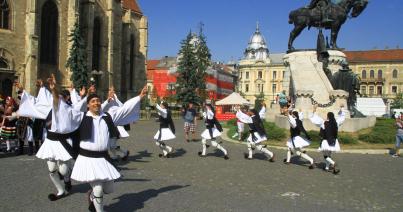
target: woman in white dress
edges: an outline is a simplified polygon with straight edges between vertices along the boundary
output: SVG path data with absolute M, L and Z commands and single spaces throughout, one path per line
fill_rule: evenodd
M 336 120 L 335 116 L 333 112 L 327 112 L 327 120 L 325 121 L 320 117 L 316 114 L 316 110 L 317 106 L 314 104 L 313 114 L 311 114 L 310 119 L 312 123 L 320 127 L 320 135 L 322 138 L 321 144 L 318 150 L 323 152 L 324 157 L 326 165 L 324 170 L 329 171 L 333 171 L 334 174 L 338 174 L 340 171 L 340 169 L 336 168 L 336 164 L 334 160 L 333 160 L 331 156 L 332 152 L 337 152 L 341 151 L 339 142 L 337 137 L 338 135 L 338 129 L 345 120 L 345 114 L 343 111 L 343 105 L 338 112 L 338 116 Z
M 203 116 L 205 120 L 205 124 L 206 128 L 201 135 L 202 139 L 202 151 L 198 152 L 199 156 L 204 157 L 206 156 L 206 148 L 210 146 L 208 145 L 207 144 L 207 140 L 211 140 L 211 145 L 222 151 L 224 154 L 224 159 L 227 160 L 229 159 L 227 151 L 224 147 L 217 143 L 216 139 L 221 135 L 222 129 L 221 125 L 219 123 L 215 117 L 215 116 L 212 105 L 210 104 L 206 104 L 205 108 L 206 112 L 203 112 Z
M 291 138 L 288 140 L 287 145 L 288 150 L 287 153 L 287 158 L 283 160 L 285 164 L 289 164 L 290 163 L 292 151 L 295 151 L 296 155 L 301 157 L 309 161 L 310 163 L 310 167 L 309 165 L 310 170 L 315 168 L 314 164 L 314 160 L 307 154 L 302 151 L 301 149 L 310 145 L 310 141 L 309 143 L 310 138 L 305 129 L 303 126 L 302 122 L 299 118 L 299 114 L 297 111 L 293 111 L 288 115 L 288 119 L 290 124 L 290 130 Z M 308 140 L 305 139 L 300 136 L 301 132 L 303 132 Z
M 172 122 L 171 112 L 169 109 L 167 102 L 162 102 L 159 106 L 157 103 L 156 107 L 159 117 L 159 121 L 160 125 L 159 129 L 154 136 L 154 140 L 156 140 L 156 145 L 161 149 L 163 153 L 158 155 L 160 156 L 158 157 L 165 157 L 169 158 L 171 155 L 169 154 L 173 152 L 173 148 L 169 146 L 164 142 L 170 140 L 171 140 L 176 138 L 175 133 L 175 127 L 173 121 Z
M 250 134 L 247 140 L 248 154 L 244 154 L 246 160 L 247 159 L 251 160 L 253 157 L 253 151 L 255 148 L 263 153 L 268 156 L 270 162 L 274 162 L 275 157 L 274 153 L 273 153 L 266 148 L 266 146 L 260 143 L 267 140 L 267 136 L 264 128 L 263 123 L 260 117 L 255 109 L 250 109 L 247 114 L 244 113 L 238 108 L 236 115 L 237 118 L 248 125 L 250 130 Z

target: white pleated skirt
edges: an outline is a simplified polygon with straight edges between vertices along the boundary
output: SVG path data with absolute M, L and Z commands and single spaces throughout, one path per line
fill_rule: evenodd
M 294 145 L 293 144 L 291 139 L 290 138 L 287 142 L 287 147 L 292 149 L 297 148 L 301 148 L 306 147 L 310 145 L 310 141 L 306 140 L 303 138 L 299 136 L 295 136 L 293 142 L 294 140 Z M 295 145 L 295 148 L 294 146 Z
M 337 152 L 341 151 L 341 149 L 338 141 L 337 138 L 334 146 L 330 146 L 327 141 L 328 140 L 323 140 L 320 147 L 317 149 L 320 151 L 326 151 Z
M 254 134 L 257 139 L 258 140 L 253 141 L 252 136 L 252 134 L 250 134 L 247 140 L 250 142 L 254 142 L 256 144 L 263 142 L 261 141 L 266 141 L 267 139 L 267 137 L 265 136 L 260 136 L 258 132 L 254 132 Z
M 237 122 L 238 132 L 244 132 L 244 123 L 240 122 Z
M 211 137 L 208 129 L 205 129 L 201 135 L 202 138 L 207 139 L 212 139 Z M 213 136 L 213 138 L 216 138 L 220 136 L 221 134 L 222 133 L 215 128 L 212 128 Z
M 47 138 L 45 138 L 44 142 L 41 146 L 36 155 L 38 158 L 46 160 L 52 160 L 67 161 L 71 159 L 72 159 L 72 157 L 63 146 L 59 141 L 54 141 Z M 71 144 L 71 139 L 67 139 L 68 143 Z
M 103 158 L 92 158 L 80 155 L 79 155 L 76 160 L 72 171 L 71 178 L 72 179 L 79 182 L 85 182 L 104 181 L 108 181 L 115 180 L 121 177 L 120 173 L 116 169 L 113 165 Z
M 165 141 L 175 139 L 176 137 L 173 133 L 170 128 L 162 128 L 161 131 L 162 133 L 160 141 Z M 161 130 L 158 130 L 154 137 L 155 140 L 158 140 L 159 135 L 160 131 Z

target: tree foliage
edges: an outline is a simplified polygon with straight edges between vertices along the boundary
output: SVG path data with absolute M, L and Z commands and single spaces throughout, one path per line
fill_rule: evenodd
M 78 22 L 76 22 L 72 31 L 69 35 L 69 41 L 72 42 L 72 46 L 70 50 L 70 55 L 67 61 L 66 66 L 72 73 L 70 80 L 72 81 L 76 90 L 80 90 L 81 87 L 88 85 L 87 57 L 86 52 L 86 46 L 84 41 L 81 36 L 80 32 L 80 28 Z

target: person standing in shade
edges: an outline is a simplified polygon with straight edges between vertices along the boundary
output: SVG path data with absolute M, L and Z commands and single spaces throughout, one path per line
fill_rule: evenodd
M 171 112 L 169 109 L 167 102 L 162 102 L 160 105 L 156 104 L 156 109 L 158 110 L 160 127 L 156 134 L 155 134 L 154 138 L 156 141 L 156 145 L 161 149 L 163 153 L 158 155 L 160 156 L 158 157 L 165 157 L 169 158 L 173 150 L 173 148 L 167 145 L 166 145 L 165 141 L 171 140 L 176 138 L 175 133 L 175 127 L 173 121 L 171 117 Z
M 308 155 L 302 151 L 302 148 L 306 147 L 310 145 L 310 142 L 306 140 L 300 136 L 301 132 L 304 133 L 307 139 L 310 140 L 310 138 L 305 129 L 302 122 L 299 118 L 299 114 L 297 111 L 293 111 L 288 115 L 288 119 L 290 124 L 290 130 L 291 138 L 288 140 L 287 145 L 288 150 L 287 153 L 287 158 L 283 160 L 285 164 L 289 164 L 290 163 L 292 151 L 295 151 L 296 155 L 301 157 L 309 161 L 310 163 L 309 169 L 313 169 L 315 168 L 314 164 L 314 160 Z
M 190 102 L 187 108 L 183 109 L 182 110 L 184 122 L 185 139 L 188 143 L 190 141 L 189 138 L 189 132 L 192 133 L 192 139 L 194 142 L 195 138 L 196 120 L 196 110 L 192 107 L 194 106 L 193 103 Z
M 255 109 L 250 109 L 247 114 L 243 113 L 239 108 L 235 116 L 243 122 L 247 124 L 248 124 L 250 130 L 250 134 L 247 140 L 248 154 L 245 153 L 245 158 L 251 160 L 253 157 L 253 151 L 255 148 L 263 153 L 268 156 L 270 162 L 274 162 L 275 157 L 274 153 L 268 150 L 264 144 L 263 146 L 260 142 L 267 141 L 267 137 L 266 132 L 264 128 L 263 123 L 260 117 Z
M 222 129 L 221 125 L 220 124 L 215 117 L 214 109 L 213 108 L 211 104 L 206 104 L 205 107 L 206 112 L 203 112 L 203 116 L 205 120 L 206 129 L 205 129 L 201 135 L 202 139 L 202 151 L 198 152 L 199 156 L 204 157 L 206 156 L 206 148 L 210 146 L 206 145 L 207 140 L 211 140 L 211 145 L 222 151 L 224 154 L 224 159 L 227 160 L 229 159 L 227 151 L 224 147 L 217 143 L 216 139 L 221 135 Z
M 338 129 L 345 120 L 345 114 L 343 110 L 343 106 L 341 106 L 336 120 L 335 116 L 333 112 L 327 112 L 327 120 L 324 120 L 316 114 L 317 105 L 314 105 L 313 112 L 310 116 L 310 121 L 315 125 L 320 127 L 320 135 L 322 139 L 320 146 L 318 150 L 323 153 L 326 165 L 324 169 L 326 171 L 333 171 L 334 174 L 338 174 L 340 171 L 336 166 L 336 164 L 331 155 L 334 152 L 340 152 L 340 145 L 338 139 Z
M 403 123 L 401 118 L 400 117 L 396 119 L 396 127 L 397 129 L 396 136 L 395 153 L 391 156 L 394 157 L 400 157 L 400 146 L 403 141 Z

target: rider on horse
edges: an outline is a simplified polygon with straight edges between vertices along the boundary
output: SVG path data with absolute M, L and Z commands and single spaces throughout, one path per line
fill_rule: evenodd
M 322 22 L 324 22 L 328 21 L 327 18 L 326 16 L 325 18 L 326 10 L 328 9 L 328 5 L 332 3 L 331 2 L 330 0 L 311 0 L 310 4 L 307 6 L 305 7 L 312 10 L 313 9 L 317 8 L 320 12 Z

